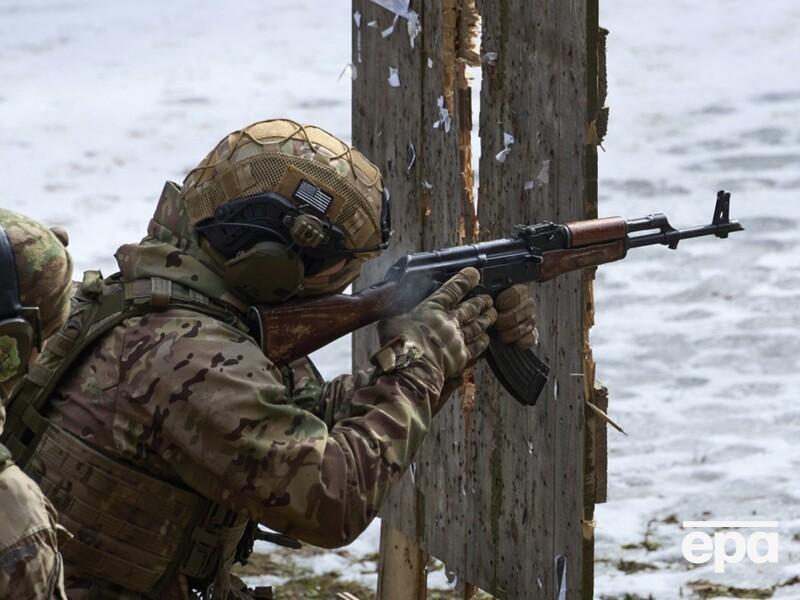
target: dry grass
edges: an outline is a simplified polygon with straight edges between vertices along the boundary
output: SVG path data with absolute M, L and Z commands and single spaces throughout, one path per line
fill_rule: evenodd
M 235 565 L 233 572 L 240 577 L 248 577 L 268 575 L 278 577 L 285 580 L 284 584 L 274 586 L 275 600 L 331 600 L 340 592 L 348 592 L 354 595 L 360 600 L 374 600 L 376 591 L 360 583 L 351 581 L 342 577 L 342 573 L 334 572 L 315 574 L 311 568 L 296 563 L 295 559 L 301 557 L 312 557 L 321 551 L 305 545 L 301 550 L 292 550 L 277 548 L 269 554 L 252 553 L 247 565 Z M 377 568 L 378 553 L 358 558 L 352 556 L 345 550 L 338 550 L 336 554 L 350 560 L 353 571 L 375 573 Z M 463 600 L 463 594 L 453 590 L 441 590 L 429 589 L 427 596 L 428 600 Z M 473 600 L 491 600 L 492 596 L 480 591 L 473 598 Z M 441 564 L 432 564 L 431 570 L 441 569 Z

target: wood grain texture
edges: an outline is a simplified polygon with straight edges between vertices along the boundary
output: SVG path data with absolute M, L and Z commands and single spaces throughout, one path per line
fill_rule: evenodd
M 519 406 L 498 384 L 485 364 L 477 366 L 472 387 L 450 401 L 436 418 L 412 472 L 393 493 L 381 513 L 385 521 L 419 542 L 426 551 L 444 561 L 461 583 L 472 583 L 500 598 L 557 598 L 560 583 L 555 573 L 558 556 L 566 561 L 567 598 L 581 598 L 585 551 L 582 530 L 584 511 L 584 323 L 587 291 L 580 272 L 531 288 L 539 306 L 540 353 L 552 365 L 553 375 L 545 395 L 532 409 Z M 481 54 L 497 53 L 497 59 L 484 61 L 480 121 L 481 149 L 478 212 L 481 240 L 504 236 L 516 224 L 548 220 L 566 222 L 594 216 L 585 183 L 590 157 L 584 140 L 588 121 L 586 56 L 587 0 L 486 0 L 478 5 L 483 18 Z M 353 9 L 361 13 L 361 29 L 354 28 L 354 63 L 360 35 L 362 60 L 353 87 L 353 142 L 382 168 L 393 197 L 396 234 L 389 252 L 366 267 L 357 288 L 376 282 L 395 259 L 408 252 L 457 244 L 470 221 L 464 196 L 459 127 L 459 85 L 455 89 L 455 106 L 449 108 L 453 122 L 449 133 L 432 125 L 440 118 L 437 99 L 446 96 L 447 66 L 442 64 L 444 11 L 452 9 L 453 1 L 419 3 L 421 32 L 412 50 L 402 19 L 392 35 L 383 40 L 379 30 L 389 25 L 392 15 L 366 0 L 354 0 Z M 371 331 L 354 335 L 354 364 L 362 367 L 377 341 Z M 393 88 L 387 84 L 389 65 L 399 69 L 401 87 Z M 506 132 L 515 138 L 504 162 L 495 157 L 504 148 Z M 409 169 L 408 144 L 414 145 L 417 160 Z M 378 29 L 364 26 L 376 18 Z
M 427 595 L 426 566 L 428 556 L 416 542 L 397 529 L 390 526 L 384 526 L 381 530 L 381 553 L 379 567 L 377 598 L 381 600 L 425 600 Z
M 353 11 L 361 14 L 361 27 L 353 28 L 353 55 L 358 75 L 353 84 L 353 143 L 378 165 L 392 194 L 394 235 L 391 246 L 380 258 L 366 265 L 355 288 L 360 289 L 380 280 L 393 262 L 409 252 L 459 245 L 464 231 L 472 228 L 475 217 L 471 198 L 464 184 L 465 177 L 471 180 L 471 172 L 465 174 L 460 157 L 470 156 L 459 147 L 460 131 L 471 123 L 462 124 L 458 108 L 469 91 L 458 76 L 457 65 L 445 63 L 445 38 L 455 38 L 443 30 L 454 25 L 454 2 L 426 3 L 419 14 L 421 30 L 412 49 L 404 20 L 399 21 L 392 35 L 384 39 L 379 32 L 390 25 L 393 15 L 369 1 L 354 0 Z M 422 543 L 427 551 L 454 564 L 463 564 L 467 507 L 462 503 L 464 418 L 461 414 L 461 399 L 458 393 L 440 413 L 410 472 L 387 501 L 381 514 L 386 521 Z M 378 343 L 372 327 L 354 334 L 354 368 L 362 368 Z M 398 70 L 400 87 L 391 87 L 387 81 L 390 66 Z M 446 125 L 439 104 L 441 97 L 451 122 Z M 372 21 L 379 23 L 377 28 L 365 26 Z M 358 64 L 359 36 L 362 62 Z
M 478 473 L 492 473 L 481 482 L 482 513 L 489 517 L 485 527 L 491 534 L 491 543 L 478 546 L 467 571 L 481 574 L 477 584 L 489 581 L 488 591 L 511 598 L 556 598 L 561 585 L 567 585 L 567 597 L 580 597 L 582 570 L 584 391 L 580 375 L 583 370 L 583 289 L 580 273 L 573 273 L 533 288 L 539 306 L 540 351 L 552 365 L 552 380 L 535 409 L 524 409 L 514 404 L 483 367 L 476 378 L 482 430 L 494 433 L 484 439 Z M 480 165 L 479 216 L 482 238 L 495 237 L 515 223 L 549 220 L 563 222 L 584 218 L 584 128 L 587 121 L 586 90 L 585 3 L 581 0 L 509 0 L 505 2 L 483 2 L 483 52 L 498 52 L 497 64 L 485 64 L 481 104 L 482 159 Z M 496 154 L 503 146 L 506 132 L 516 140 L 504 162 L 497 161 Z M 559 557 L 566 558 L 566 576 L 563 582 L 556 577 L 555 566 Z
M 627 234 L 627 226 L 625 220 L 619 217 L 608 217 L 601 219 L 587 220 L 572 222 L 566 224 L 570 232 L 570 241 L 572 247 L 578 247 L 606 241 L 619 240 L 624 239 Z
M 539 280 L 546 281 L 573 270 L 583 268 L 591 268 L 597 265 L 612 262 L 624 258 L 626 251 L 624 239 L 584 248 L 577 248 L 566 250 L 558 250 L 550 253 L 540 269 Z
M 607 31 L 599 27 L 599 0 L 586 0 L 586 74 L 587 118 L 589 122 L 584 153 L 585 188 L 584 193 L 585 218 L 591 219 L 598 218 L 598 167 L 597 146 L 605 136 L 608 123 L 608 110 L 605 106 L 607 87 L 605 42 Z M 605 501 L 607 456 L 605 423 L 599 423 L 594 413 L 591 418 L 586 410 L 585 443 L 583 517 L 583 566 L 581 597 L 588 600 L 594 597 L 595 522 L 595 504 Z M 583 272 L 584 311 L 583 320 L 583 373 L 584 395 L 587 399 L 596 400 L 595 364 L 590 343 L 590 331 L 594 323 L 594 281 L 596 268 Z

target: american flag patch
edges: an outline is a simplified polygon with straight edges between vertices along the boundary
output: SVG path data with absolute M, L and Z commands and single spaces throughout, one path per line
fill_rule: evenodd
M 301 180 L 300 184 L 294 194 L 294 198 L 312 207 L 324 215 L 331 205 L 333 198 L 329 195 L 311 183 L 305 180 Z

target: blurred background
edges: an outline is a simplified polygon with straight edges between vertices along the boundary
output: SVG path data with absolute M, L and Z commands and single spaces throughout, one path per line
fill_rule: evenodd
M 685 242 L 679 253 L 653 247 L 598 272 L 596 323 L 592 336 L 599 379 L 611 389 L 610 413 L 630 435 L 609 434 L 609 502 L 597 509 L 597 598 L 618 599 L 697 597 L 800 598 L 800 451 L 798 447 L 800 379 L 800 79 L 796 73 L 800 48 L 800 4 L 792 0 L 725 0 L 653 2 L 601 0 L 601 24 L 610 30 L 608 49 L 610 126 L 600 158 L 600 216 L 666 212 L 676 226 L 698 225 L 709 220 L 717 188 L 732 191 L 732 213 L 748 230 L 723 244 L 714 239 Z M 119 245 L 142 238 L 165 179 L 178 181 L 228 132 L 262 118 L 281 116 L 317 124 L 348 140 L 350 136 L 350 8 L 347 2 L 248 0 L 225 4 L 203 1 L 0 0 L 0 204 L 69 230 L 77 271 L 100 267 L 107 275 L 116 270 L 112 255 Z M 763 519 L 780 521 L 779 565 L 738 564 L 717 575 L 710 565 L 693 568 L 681 556 L 682 520 Z M 362 592 L 374 587 L 378 528 L 374 525 L 356 544 L 340 552 L 288 554 L 264 547 L 272 558 L 252 566 L 253 583 L 328 582 Z M 350 369 L 349 341 L 343 340 L 315 356 L 327 377 Z M 433 566 L 430 586 L 446 590 L 445 568 Z M 388 12 L 379 27 L 389 27 L 394 16 Z

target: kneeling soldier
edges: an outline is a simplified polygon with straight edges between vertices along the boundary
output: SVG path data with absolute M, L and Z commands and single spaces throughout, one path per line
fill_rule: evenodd
M 478 272 L 470 268 L 455 276 L 409 314 L 380 324 L 382 349 L 373 372 L 322 382 L 307 358 L 282 369 L 268 361 L 247 325 L 246 314 L 249 305 L 340 292 L 359 275 L 361 264 L 385 248 L 390 236 L 389 203 L 378 169 L 356 150 L 321 129 L 284 120 L 263 121 L 226 136 L 186 178 L 183 187 L 167 183 L 143 242 L 121 246 L 116 255 L 121 273 L 106 279 L 87 273 L 71 317 L 59 336 L 58 350 L 41 357 L 42 377 L 19 390 L 12 404 L 14 414 L 27 414 L 13 430 L 20 456 L 30 456 L 26 469 L 37 476 L 75 538 L 64 550 L 69 597 L 162 598 L 236 598 L 248 593 L 228 575 L 232 564 L 250 553 L 256 522 L 317 546 L 334 547 L 352 542 L 374 518 L 391 487 L 409 466 L 444 399 L 441 392 L 446 381 L 456 379 L 485 349 L 497 314 L 489 297 L 464 298 L 478 283 Z M 514 288 L 506 301 L 504 341 L 525 346 L 533 343 L 533 324 L 525 288 Z

